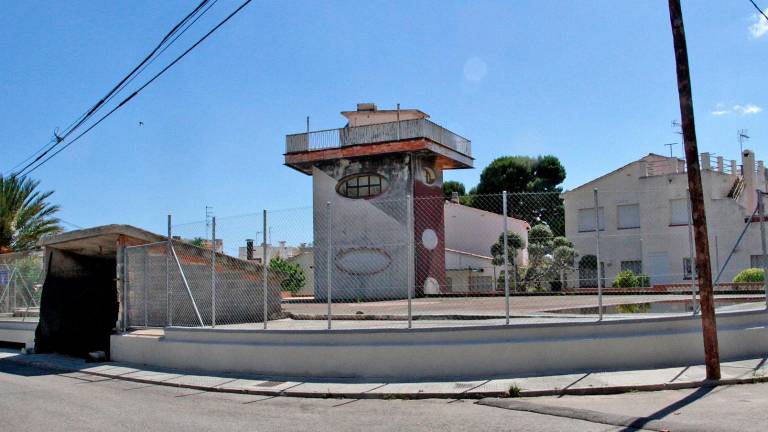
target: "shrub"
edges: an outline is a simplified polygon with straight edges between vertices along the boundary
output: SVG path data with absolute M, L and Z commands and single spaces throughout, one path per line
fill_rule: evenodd
M 285 291 L 295 293 L 299 291 L 304 287 L 305 281 L 305 275 L 300 265 L 276 257 L 271 260 L 269 264 L 270 269 L 277 272 L 282 273 L 283 278 L 281 282 L 281 288 Z
M 650 278 L 648 275 L 644 274 L 641 274 L 637 275 L 637 286 L 640 287 L 649 287 L 651 286 L 650 282 Z
M 764 279 L 764 273 L 763 269 L 757 268 L 749 268 L 742 271 L 734 277 L 733 282 L 762 282 Z
M 638 281 L 638 277 L 630 270 L 622 270 L 616 277 L 613 282 L 612 286 L 615 288 L 630 288 L 639 286 Z

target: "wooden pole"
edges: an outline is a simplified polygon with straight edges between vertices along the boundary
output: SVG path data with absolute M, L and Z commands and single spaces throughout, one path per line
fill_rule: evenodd
M 679 99 L 690 196 L 696 251 L 696 273 L 699 286 L 704 348 L 707 377 L 708 380 L 720 380 L 720 360 L 714 309 L 714 300 L 706 219 L 695 127 L 687 48 L 680 0 L 669 0 L 669 11 L 674 43 Z

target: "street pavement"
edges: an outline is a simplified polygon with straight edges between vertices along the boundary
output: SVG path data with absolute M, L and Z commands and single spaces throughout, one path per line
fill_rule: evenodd
M 382 431 L 397 430 L 420 431 L 504 431 L 515 430 L 538 431 L 619 431 L 628 429 L 575 419 L 502 409 L 480 405 L 473 401 L 437 399 L 411 400 L 308 399 L 205 392 L 191 389 L 152 385 L 93 376 L 80 373 L 59 373 L 0 359 L 0 430 L 15 431 L 182 431 L 200 430 L 213 431 Z
M 399 430 L 484 431 L 507 430 L 546 431 L 630 431 L 634 430 L 707 431 L 764 431 L 768 422 L 768 387 L 767 383 L 607 395 L 469 399 L 409 399 L 407 395 L 388 399 L 371 399 L 303 398 L 249 394 L 210 392 L 197 389 L 133 381 L 79 372 L 68 372 L 30 365 L 6 357 L 0 359 L 0 430 L 51 431 L 68 430 L 169 431 L 209 430 L 320 431 Z M 751 360 L 740 366 L 747 370 L 754 370 Z M 166 379 L 179 379 L 170 374 Z

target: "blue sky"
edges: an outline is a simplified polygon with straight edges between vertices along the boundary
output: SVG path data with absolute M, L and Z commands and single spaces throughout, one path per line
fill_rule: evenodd
M 84 138 L 34 173 L 44 188 L 56 190 L 52 200 L 62 205 L 61 218 L 81 226 L 125 222 L 161 232 L 169 210 L 178 221 L 203 220 L 206 204 L 220 216 L 257 212 L 264 208 L 301 207 L 311 205 L 311 179 L 283 166 L 284 134 L 303 131 L 307 114 L 313 129 L 341 127 L 345 121 L 337 112 L 354 108 L 356 102 L 376 102 L 380 108 L 418 108 L 430 114 L 433 120 L 472 140 L 477 169 L 451 172 L 446 177 L 474 186 L 482 168 L 499 155 L 558 155 L 568 171 L 565 187 L 573 187 L 651 152 L 666 153 L 665 143 L 680 140 L 669 125 L 679 114 L 667 1 L 562 1 L 339 1 L 256 1 L 133 101 Z M 55 128 L 66 126 L 128 72 L 197 1 L 127 1 L 6 2 L 0 20 L 0 127 L 3 133 L 0 149 L 0 170 L 5 171 L 49 140 Z M 768 134 L 764 71 L 768 69 L 768 26 L 758 24 L 749 1 L 683 1 L 700 149 L 733 158 L 738 156 L 737 129 L 748 129 L 759 158 L 764 158 Z M 222 0 L 155 64 L 155 71 L 240 2 Z

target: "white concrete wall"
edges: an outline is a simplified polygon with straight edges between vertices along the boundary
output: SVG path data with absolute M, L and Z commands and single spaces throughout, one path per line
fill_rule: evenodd
M 25 347 L 30 348 L 34 348 L 35 332 L 38 323 L 35 321 L 31 322 L 9 321 L 0 321 L 0 342 L 5 342 L 25 344 Z
M 502 215 L 450 202 L 446 202 L 444 207 L 445 231 L 446 248 L 484 256 L 490 256 L 490 247 L 496 243 L 503 232 L 503 223 L 504 219 Z M 529 227 L 527 222 L 511 217 L 507 217 L 508 230 L 519 235 L 527 245 Z M 518 256 L 517 264 L 521 266 L 527 265 L 528 260 L 527 249 L 523 249 Z
M 525 376 L 568 372 L 659 368 L 704 363 L 700 317 L 681 316 L 672 318 L 637 319 L 596 323 L 562 323 L 506 326 L 417 329 L 286 331 L 234 330 L 195 328 L 167 328 L 163 338 L 122 335 L 111 336 L 111 356 L 117 361 L 190 370 L 244 373 L 284 377 L 383 379 L 414 379 L 485 378 L 505 376 Z M 761 311 L 722 313 L 718 315 L 718 332 L 721 356 L 724 360 L 762 356 L 768 351 L 768 313 Z
M 492 278 L 492 287 L 496 287 L 497 280 L 504 266 L 494 266 L 490 256 L 482 256 L 470 254 L 452 250 L 446 250 L 446 276 L 451 279 L 451 292 L 470 292 L 470 277 L 486 276 Z

